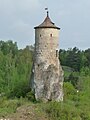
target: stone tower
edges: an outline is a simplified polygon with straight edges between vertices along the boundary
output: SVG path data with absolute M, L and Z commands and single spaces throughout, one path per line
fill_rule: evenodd
M 35 92 L 35 96 L 37 100 L 48 101 L 54 100 L 57 101 L 63 101 L 63 73 L 59 60 L 59 54 L 58 50 L 59 44 L 59 32 L 60 28 L 55 26 L 55 25 L 51 20 L 49 16 L 48 12 L 47 10 L 47 15 L 45 19 L 41 25 L 35 27 L 35 51 L 33 71 L 32 86 L 31 86 L 32 88 Z

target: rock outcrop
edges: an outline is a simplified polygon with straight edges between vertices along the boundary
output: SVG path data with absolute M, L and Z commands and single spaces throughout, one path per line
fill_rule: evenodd
M 36 69 L 37 69 L 37 67 L 38 67 L 38 71 L 36 72 L 38 72 L 37 75 L 33 75 L 32 81 L 33 85 L 32 84 L 33 88 L 34 92 L 35 90 L 35 96 L 37 100 L 40 100 L 45 101 L 45 102 L 54 100 L 55 101 L 63 101 L 63 71 L 60 65 L 59 67 L 59 71 L 57 67 L 52 64 L 47 67 L 47 69 L 45 69 L 45 64 L 43 63 L 42 62 L 39 66 L 36 67 L 36 65 L 35 64 Z M 34 72 L 33 74 L 35 74 Z

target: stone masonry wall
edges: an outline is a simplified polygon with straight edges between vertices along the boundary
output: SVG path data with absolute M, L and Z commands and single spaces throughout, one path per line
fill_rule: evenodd
M 36 29 L 35 34 L 35 41 L 36 39 L 35 44 L 36 48 L 35 46 L 35 53 L 36 51 L 35 56 L 35 60 L 37 61 L 38 65 L 40 61 L 45 62 L 48 64 L 56 64 L 57 63 L 58 55 L 55 55 L 59 53 L 58 52 L 56 53 L 57 48 L 58 50 L 58 41 L 59 37 L 58 39 L 59 34 L 59 30 L 51 28 L 50 29 L 46 28 L 47 29 L 43 28 L 41 29 Z

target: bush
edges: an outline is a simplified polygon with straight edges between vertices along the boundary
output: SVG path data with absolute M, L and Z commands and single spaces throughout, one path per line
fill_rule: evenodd
M 48 115 L 50 119 L 51 120 L 80 120 L 80 118 L 79 111 L 75 108 L 74 104 L 66 103 L 54 102 L 50 102 L 49 104 L 48 102 L 45 108 L 45 111 Z
M 70 82 L 65 82 L 64 85 L 64 100 L 70 99 L 68 100 L 73 100 L 77 99 L 77 91 L 74 87 Z
M 27 99 L 33 102 L 35 102 L 36 101 L 35 96 L 33 91 L 31 91 L 26 94 L 26 98 L 29 98 Z
M 71 73 L 67 78 L 66 76 L 64 81 L 66 82 L 70 82 L 77 90 L 77 88 L 79 81 L 79 77 L 75 75 L 73 74 L 75 73 Z

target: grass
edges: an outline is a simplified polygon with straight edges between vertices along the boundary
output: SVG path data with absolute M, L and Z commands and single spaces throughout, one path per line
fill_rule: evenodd
M 16 99 L 7 99 L 6 97 L 2 97 L 1 99 L 0 97 L 0 117 L 5 116 L 7 116 L 9 114 L 15 113 L 18 107 L 23 106 L 21 105 L 27 104 L 27 99 L 22 98 L 22 96 L 20 99 L 14 98 Z M 28 102 L 29 102 L 29 101 L 28 100 Z
M 6 97 L 0 98 L 0 118 L 9 118 L 13 120 L 13 119 L 18 120 L 20 119 L 20 116 L 22 116 L 22 118 L 27 117 L 25 116 L 32 118 L 32 119 L 27 118 L 30 120 L 34 119 L 36 120 L 37 117 L 37 120 L 43 120 L 41 119 L 45 120 L 49 120 L 47 119 L 47 115 L 46 115 L 44 110 L 43 112 L 43 106 L 44 104 L 40 102 L 32 102 L 26 98 L 22 98 L 22 96 L 19 100 L 18 98 L 12 99 L 8 99 Z M 17 118 L 14 117 L 18 116 L 17 117 Z M 22 120 L 24 120 L 23 118 Z

